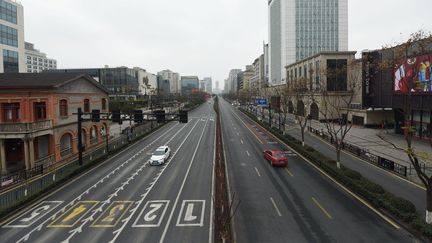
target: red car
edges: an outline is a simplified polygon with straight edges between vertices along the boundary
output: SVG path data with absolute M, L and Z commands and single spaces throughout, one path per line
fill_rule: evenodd
M 284 167 L 288 165 L 288 159 L 284 152 L 283 152 L 279 150 L 264 150 L 264 152 L 263 153 L 265 158 L 270 162 L 272 166 L 282 166 Z

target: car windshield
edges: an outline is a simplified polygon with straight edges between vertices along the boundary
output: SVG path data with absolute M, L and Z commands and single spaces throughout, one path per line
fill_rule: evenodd
M 166 154 L 165 153 L 165 151 L 163 150 L 157 150 L 152 154 L 158 156 Z
M 285 154 L 281 153 L 280 153 L 273 154 L 273 157 L 278 158 L 282 158 L 286 157 Z

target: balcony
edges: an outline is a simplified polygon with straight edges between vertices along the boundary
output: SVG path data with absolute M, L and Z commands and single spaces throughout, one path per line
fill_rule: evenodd
M 0 123 L 0 133 L 26 133 L 35 132 L 41 130 L 52 129 L 53 125 L 51 120 L 42 120 L 44 121 L 39 121 L 28 123 Z

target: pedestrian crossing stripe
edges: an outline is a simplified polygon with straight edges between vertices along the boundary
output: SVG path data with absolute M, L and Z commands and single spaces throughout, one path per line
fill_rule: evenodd
M 53 228 L 69 228 L 73 227 L 77 223 L 91 210 L 100 202 L 98 201 L 81 201 L 75 204 L 75 205 L 65 212 L 63 214 L 50 224 L 46 227 Z

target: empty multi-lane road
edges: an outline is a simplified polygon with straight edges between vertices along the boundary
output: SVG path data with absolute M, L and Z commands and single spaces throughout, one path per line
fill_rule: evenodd
M 213 201 L 215 141 L 215 115 L 212 102 L 208 102 L 189 113 L 189 121 L 186 125 L 172 122 L 113 157 L 12 216 L 4 220 L 0 229 L 0 242 L 213 242 Z M 302 158 L 281 143 L 224 100 L 220 99 L 222 128 L 231 196 L 239 207 L 233 218 L 233 231 L 237 242 L 413 242 L 415 238 L 390 219 L 374 211 L 324 175 Z M 262 151 L 268 148 L 280 149 L 287 152 L 289 163 L 288 168 L 273 168 L 263 158 Z M 169 145 L 172 151 L 168 162 L 163 166 L 149 166 L 147 162 L 153 150 L 162 145 Z
M 214 113 L 212 104 L 207 103 L 189 114 L 190 121 L 186 124 L 172 122 L 114 157 L 39 201 L 20 213 L 5 221 L 0 230 L 0 242 L 208 242 L 212 237 L 212 188 L 215 129 Z M 149 166 L 147 162 L 153 150 L 162 145 L 169 145 L 172 151 L 168 161 L 164 166 Z

